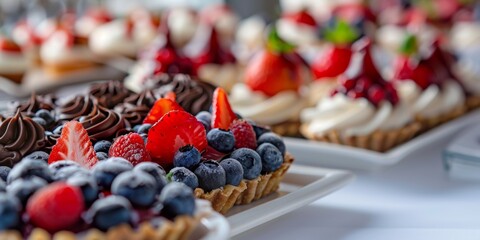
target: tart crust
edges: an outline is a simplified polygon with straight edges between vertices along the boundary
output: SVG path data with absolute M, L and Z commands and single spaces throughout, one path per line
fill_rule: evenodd
M 37 228 L 33 230 L 29 237 L 26 239 L 33 240 L 73 240 L 77 239 L 92 240 L 129 240 L 133 239 L 150 240 L 183 240 L 190 239 L 190 237 L 199 224 L 202 218 L 207 215 L 204 213 L 194 217 L 186 216 L 180 216 L 174 219 L 174 221 L 165 220 L 158 228 L 154 228 L 149 222 L 141 223 L 137 230 L 131 228 L 131 226 L 127 224 L 120 225 L 112 228 L 105 232 L 95 229 L 91 229 L 86 232 L 84 236 L 79 237 L 74 233 L 67 231 L 61 231 L 52 235 L 42 229 Z M 12 230 L 0 232 L 0 239 L 11 240 L 22 240 L 23 238 L 19 231 Z
M 421 133 L 423 133 L 431 129 L 444 123 L 459 117 L 463 115 L 468 111 L 467 107 L 468 101 L 466 105 L 463 104 L 458 106 L 454 109 L 453 110 L 439 116 L 431 118 L 427 118 L 419 116 L 416 117 L 416 120 L 421 124 L 422 128 L 420 132 Z
M 480 96 L 468 96 L 466 100 L 466 105 L 468 109 L 468 111 L 474 110 L 480 107 Z
M 275 171 L 271 173 L 262 175 L 255 179 L 251 180 L 242 180 L 239 186 L 228 185 L 224 187 L 206 193 L 203 189 L 199 188 L 195 189 L 194 193 L 197 198 L 204 199 L 210 201 L 214 210 L 223 214 L 225 214 L 235 205 L 239 205 L 251 203 L 253 201 L 268 195 L 278 190 L 281 181 L 294 160 L 292 154 L 286 153 L 283 164 Z
M 301 136 L 300 130 L 301 122 L 298 120 L 290 120 L 292 121 L 288 121 L 272 125 L 270 127 L 273 132 L 282 136 L 286 136 L 295 137 Z
M 386 151 L 411 139 L 417 135 L 422 128 L 420 123 L 416 122 L 413 122 L 401 128 L 387 131 L 376 131 L 368 135 L 362 136 L 358 136 L 342 137 L 338 131 L 334 130 L 324 134 L 313 134 L 308 131 L 308 124 L 302 125 L 301 130 L 302 134 L 309 139 L 318 141 L 338 144 L 367 149 L 382 152 Z
M 20 84 L 22 83 L 24 77 L 24 73 L 20 73 L 16 74 L 0 74 L 0 76 L 1 76 L 10 80 L 15 83 Z

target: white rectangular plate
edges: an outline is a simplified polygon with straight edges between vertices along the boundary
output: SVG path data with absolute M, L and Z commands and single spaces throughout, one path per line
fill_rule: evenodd
M 308 204 L 339 189 L 354 179 L 354 175 L 346 171 L 296 165 L 294 163 L 288 171 L 280 185 L 279 191 L 266 197 L 244 206 L 237 206 L 231 209 L 227 215 L 227 219 L 231 227 L 230 238 L 278 217 Z
M 438 143 L 447 139 L 465 127 L 480 121 L 480 109 L 459 118 L 451 121 L 433 129 L 407 142 L 384 153 L 358 148 L 334 144 L 325 143 L 302 139 L 294 138 L 284 138 L 288 151 L 292 153 L 296 158 L 296 163 L 313 166 L 331 167 L 368 170 L 372 171 L 396 164 L 411 154 L 428 146 Z

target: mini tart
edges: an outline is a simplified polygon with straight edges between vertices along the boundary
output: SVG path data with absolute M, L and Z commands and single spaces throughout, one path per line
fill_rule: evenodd
M 262 198 L 278 190 L 280 183 L 288 169 L 289 169 L 294 160 L 293 155 L 286 153 L 283 164 L 274 172 L 262 175 L 252 180 L 244 180 L 237 186 L 228 185 L 224 187 L 207 192 L 200 188 L 196 188 L 194 192 L 196 198 L 209 200 L 212 204 L 212 208 L 220 213 L 225 214 L 235 205 L 241 205 L 248 204 L 254 201 Z
M 199 225 L 202 219 L 209 215 L 206 213 L 201 213 L 194 216 L 178 216 L 172 221 L 165 219 L 159 227 L 155 227 L 147 222 L 140 224 L 137 229 L 132 229 L 131 225 L 125 224 L 110 228 L 106 233 L 96 229 L 91 229 L 85 232 L 80 233 L 80 236 L 72 232 L 66 231 L 61 231 L 54 234 L 53 235 L 42 229 L 36 228 L 32 231 L 28 239 L 35 240 L 71 240 L 75 239 L 92 240 L 107 240 L 130 239 L 144 239 L 167 240 L 175 240 L 192 239 L 194 232 Z M 21 233 L 15 230 L 9 230 L 7 231 L 0 232 L 0 239 L 17 240 L 24 239 Z

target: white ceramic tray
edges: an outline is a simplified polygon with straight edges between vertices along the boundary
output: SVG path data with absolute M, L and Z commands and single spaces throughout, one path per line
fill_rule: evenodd
M 306 165 L 315 166 L 358 169 L 373 171 L 396 164 L 411 154 L 424 148 L 438 143 L 447 139 L 465 127 L 471 124 L 480 122 L 480 109 L 457 119 L 444 124 L 425 133 L 411 140 L 384 153 L 352 147 L 312 141 L 303 139 L 293 138 L 284 138 L 288 151 L 292 153 L 296 158 L 297 163 Z
M 354 175 L 346 171 L 304 166 L 294 164 L 287 172 L 281 184 L 278 192 L 247 205 L 233 207 L 227 215 L 227 219 L 231 227 L 230 238 L 278 217 L 308 204 L 339 189 L 354 179 Z

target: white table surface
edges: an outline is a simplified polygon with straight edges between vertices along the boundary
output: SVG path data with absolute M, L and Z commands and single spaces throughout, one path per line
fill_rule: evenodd
M 345 239 L 351 240 L 376 239 L 433 239 L 437 240 L 450 239 L 480 239 L 480 182 L 472 182 L 449 179 L 444 171 L 441 158 L 441 152 L 446 143 L 428 148 L 420 153 L 411 156 L 398 164 L 382 171 L 373 173 L 358 172 L 356 181 L 344 188 L 307 206 L 279 218 L 240 235 L 234 239 Z

